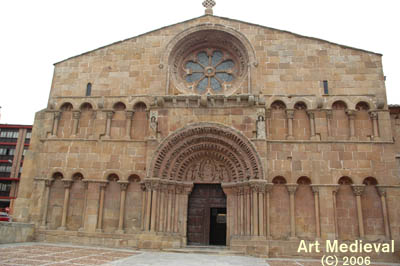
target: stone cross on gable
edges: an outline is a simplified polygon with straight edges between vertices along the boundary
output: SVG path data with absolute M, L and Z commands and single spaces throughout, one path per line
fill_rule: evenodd
M 216 4 L 217 3 L 213 0 L 206 0 L 202 3 L 205 8 L 206 8 L 205 13 L 205 14 L 210 15 L 214 14 L 212 9 Z

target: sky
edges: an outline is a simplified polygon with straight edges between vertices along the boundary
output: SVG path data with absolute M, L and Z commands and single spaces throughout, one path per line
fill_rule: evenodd
M 0 2 L 0 98 L 1 114 L 0 123 L 15 124 L 32 124 L 35 112 L 46 108 L 51 85 L 54 68 L 53 64 L 65 59 L 103 46 L 166 26 L 204 15 L 203 0 L 115 0 L 111 1 L 99 0 L 13 0 Z M 400 80 L 398 66 L 400 62 L 400 40 L 398 26 L 400 22 L 396 0 L 337 0 L 333 1 L 311 0 L 281 0 L 277 1 L 265 0 L 215 0 L 214 15 L 240 20 L 269 27 L 293 32 L 301 35 L 319 38 L 332 42 L 383 54 L 383 67 L 389 104 L 400 104 Z

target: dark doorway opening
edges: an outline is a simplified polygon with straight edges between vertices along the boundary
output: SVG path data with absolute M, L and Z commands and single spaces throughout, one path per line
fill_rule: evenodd
M 192 192 L 189 197 L 187 231 L 187 241 L 188 245 L 226 245 L 226 196 L 224 193 L 220 184 L 195 184 Z
M 209 245 L 226 245 L 226 208 L 210 208 L 210 235 L 209 239 L 210 241 Z

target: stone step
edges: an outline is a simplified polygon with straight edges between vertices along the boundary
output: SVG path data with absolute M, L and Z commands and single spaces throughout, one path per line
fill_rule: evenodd
M 185 253 L 205 254 L 218 255 L 234 255 L 241 256 L 245 255 L 243 252 L 239 251 L 231 250 L 228 248 L 224 246 L 187 246 L 182 248 L 168 249 L 164 249 L 162 250 L 166 252 Z

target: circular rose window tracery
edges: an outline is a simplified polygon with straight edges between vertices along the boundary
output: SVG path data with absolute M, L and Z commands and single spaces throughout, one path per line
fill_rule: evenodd
M 241 41 L 231 34 L 224 31 L 212 30 L 202 30 L 191 33 L 183 38 L 175 44 L 169 55 L 169 62 L 172 72 L 171 78 L 173 82 L 172 85 L 179 93 L 190 94 L 218 94 L 231 95 L 241 88 L 245 82 L 243 82 L 247 76 L 247 71 L 249 62 L 247 50 Z
M 223 51 L 220 49 L 205 49 L 203 50 L 196 51 L 187 58 L 183 66 L 185 79 L 188 85 L 192 90 L 201 94 L 205 92 L 208 93 L 219 93 L 223 91 L 223 89 L 230 85 L 235 78 L 237 70 L 235 68 L 235 62 L 228 52 Z

